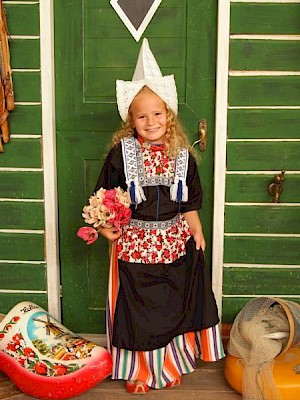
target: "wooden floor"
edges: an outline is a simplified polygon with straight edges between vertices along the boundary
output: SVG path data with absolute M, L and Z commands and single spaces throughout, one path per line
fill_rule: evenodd
M 153 400 L 184 400 L 188 399 L 211 400 L 242 400 L 242 397 L 231 389 L 226 382 L 224 376 L 224 360 L 213 363 L 198 362 L 196 370 L 193 373 L 183 376 L 181 386 L 172 389 L 152 390 L 145 396 L 142 396 L 142 399 Z M 114 381 L 107 379 L 85 393 L 77 397 L 78 400 L 115 400 L 132 399 L 132 395 L 128 394 L 125 390 L 123 381 Z M 16 387 L 5 375 L 0 372 L 0 399 L 27 400 L 32 400 L 33 398 L 22 393 Z M 134 399 L 140 397 L 135 396 Z

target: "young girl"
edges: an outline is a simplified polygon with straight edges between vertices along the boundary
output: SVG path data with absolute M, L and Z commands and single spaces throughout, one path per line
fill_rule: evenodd
M 121 234 L 114 228 L 103 228 L 100 233 L 113 243 L 111 270 L 114 281 L 109 290 L 108 320 L 109 344 L 114 363 L 112 378 L 125 380 L 127 391 L 134 394 L 147 393 L 151 387 L 157 389 L 181 385 L 181 375 L 194 371 L 195 357 L 199 356 L 205 361 L 216 361 L 224 356 L 221 340 L 218 328 L 218 313 L 204 257 L 205 243 L 198 211 L 201 205 L 202 192 L 196 163 L 186 136 L 177 120 L 172 101 L 167 102 L 148 86 L 158 88 L 162 85 L 152 86 L 149 76 L 144 79 L 137 79 L 141 86 L 131 101 L 126 98 L 128 110 L 124 113 L 124 107 L 118 103 L 125 125 L 113 136 L 113 146 L 107 157 L 96 186 L 95 191 L 101 187 L 111 189 L 119 186 L 130 193 L 131 200 L 132 218 Z M 144 41 L 141 52 L 148 52 L 144 58 L 143 69 L 149 57 L 148 43 Z

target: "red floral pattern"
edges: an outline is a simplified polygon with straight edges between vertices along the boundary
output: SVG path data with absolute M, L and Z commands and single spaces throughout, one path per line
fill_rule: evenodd
M 187 222 L 181 214 L 179 221 L 174 225 L 166 229 L 149 229 L 139 228 L 135 226 L 127 226 L 123 228 L 123 234 L 118 243 L 118 258 L 124 261 L 135 263 L 153 264 L 162 263 L 171 263 L 186 254 L 185 244 L 191 236 L 191 233 Z
M 153 150 L 147 146 L 143 145 L 142 148 L 142 152 L 144 164 L 144 169 L 146 177 L 159 176 L 163 175 L 168 178 L 174 178 L 175 170 L 175 159 L 170 159 L 166 156 L 164 151 L 158 150 L 160 149 Z
M 66 365 L 53 363 L 48 360 L 44 360 L 40 361 L 38 354 L 34 350 L 33 348 L 27 346 L 21 332 L 19 332 L 12 336 L 12 340 L 8 342 L 5 349 L 3 349 L 3 352 L 15 358 L 20 365 L 28 370 L 32 372 L 40 375 L 55 376 L 65 375 L 75 371 L 85 366 L 75 363 Z

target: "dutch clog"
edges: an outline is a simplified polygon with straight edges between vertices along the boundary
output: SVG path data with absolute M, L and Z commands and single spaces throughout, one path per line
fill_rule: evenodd
M 63 326 L 41 307 L 31 302 L 23 302 L 16 305 L 6 316 L 0 315 L 0 368 L 15 384 L 21 391 L 31 396 L 43 399 L 67 399 L 83 393 L 110 375 L 112 370 L 112 359 L 110 353 L 104 348 L 75 334 Z

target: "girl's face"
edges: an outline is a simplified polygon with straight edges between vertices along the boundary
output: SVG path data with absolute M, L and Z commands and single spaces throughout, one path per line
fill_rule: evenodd
M 146 141 L 151 143 L 160 144 L 164 144 L 167 125 L 167 112 L 165 104 L 162 99 L 149 89 L 144 87 L 141 92 L 137 94 L 130 106 L 134 127 L 140 136 Z

